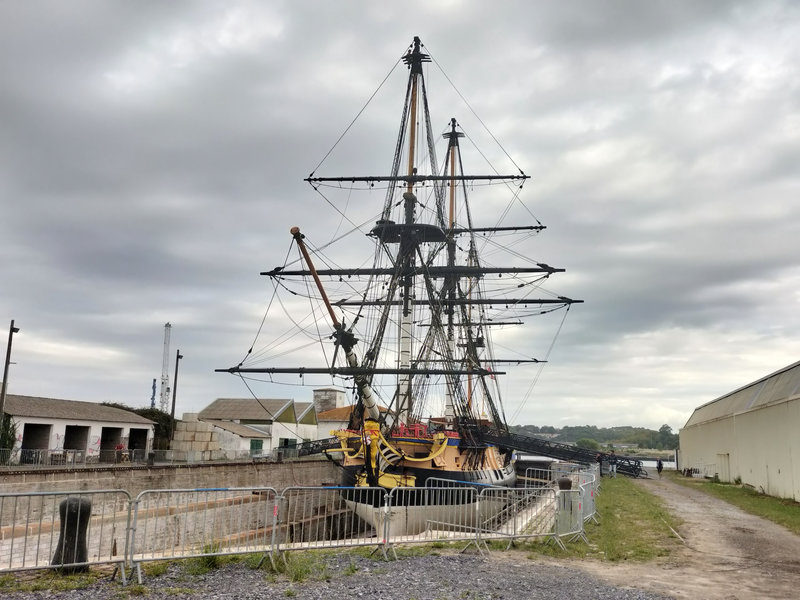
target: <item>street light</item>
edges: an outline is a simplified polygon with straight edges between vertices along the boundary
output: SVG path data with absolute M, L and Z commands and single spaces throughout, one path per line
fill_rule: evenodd
M 178 375 L 178 368 L 179 362 L 183 357 L 178 348 L 176 355 L 175 372 L 173 387 L 173 392 L 171 412 L 170 431 L 170 446 L 174 436 L 175 408 L 177 387 Z
M 14 326 L 14 321 L 12 318 L 10 325 L 7 349 L 5 360 L 2 384 L 0 388 L 0 427 L 4 420 L 4 408 L 6 396 L 7 382 L 10 360 L 12 344 L 13 334 L 19 332 L 19 328 Z

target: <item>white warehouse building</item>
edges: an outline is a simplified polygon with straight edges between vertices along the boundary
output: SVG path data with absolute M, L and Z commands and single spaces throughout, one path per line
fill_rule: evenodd
M 680 468 L 707 477 L 717 476 L 723 482 L 739 482 L 771 496 L 800 500 L 800 391 L 800 361 L 786 367 L 697 408 L 680 431 Z
M 16 427 L 16 439 L 9 458 L 11 463 L 114 462 L 120 459 L 120 452 L 124 453 L 126 459 L 136 458 L 143 460 L 152 448 L 154 433 L 154 422 L 132 412 L 111 406 L 90 402 L 27 396 L 9 394 L 6 398 L 5 412 L 11 416 Z

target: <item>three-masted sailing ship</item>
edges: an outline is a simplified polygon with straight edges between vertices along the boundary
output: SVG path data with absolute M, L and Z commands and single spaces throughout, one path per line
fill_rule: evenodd
M 511 174 L 470 175 L 463 170 L 461 149 L 465 134 L 454 117 L 438 135 L 433 133 L 424 70 L 431 59 L 416 36 L 401 59 L 409 71 L 393 160 L 387 175 L 308 176 L 307 180 L 326 200 L 335 191 L 346 191 L 350 206 L 365 203 L 349 197 L 362 191 L 376 205 L 368 226 L 354 226 L 370 244 L 366 263 L 354 255 L 357 243 L 350 243 L 343 259 L 358 259 L 360 266 L 345 267 L 330 253 L 333 245 L 311 245 L 309 228 L 292 227 L 289 232 L 300 257 L 266 272 L 277 295 L 270 305 L 292 314 L 287 321 L 308 340 L 328 346 L 316 364 L 282 365 L 277 355 L 269 365 L 251 365 L 257 355 L 250 352 L 247 360 L 225 371 L 248 376 L 267 374 L 271 380 L 290 374 L 308 379 L 318 375 L 353 391 L 354 403 L 347 428 L 333 432 L 338 442 L 326 451 L 342 468 L 343 487 L 415 490 L 445 485 L 514 486 L 516 477 L 512 450 L 484 440 L 483 432 L 508 433 L 499 385 L 508 364 L 524 367 L 539 360 L 521 354 L 496 356 L 492 343 L 500 334 L 507 350 L 527 345 L 517 332 L 536 315 L 567 309 L 575 300 L 546 292 L 541 285 L 561 269 L 527 258 L 525 243 L 544 227 L 539 224 L 506 223 L 509 207 L 495 199 L 470 207 L 472 192 L 496 191 L 516 207 L 526 175 L 518 168 Z M 445 146 L 442 163 L 437 160 L 437 141 Z M 341 207 L 341 222 L 350 222 Z M 413 502 L 414 494 L 405 494 L 406 502 Z M 298 210 L 298 219 L 312 209 Z M 310 301 L 301 308 L 298 298 Z M 302 350 L 310 363 L 311 351 Z

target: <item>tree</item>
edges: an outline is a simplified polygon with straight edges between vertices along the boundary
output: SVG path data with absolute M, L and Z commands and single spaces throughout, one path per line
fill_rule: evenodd
M 154 422 L 154 449 L 166 449 L 169 447 L 170 433 L 174 425 L 171 415 L 156 408 L 139 408 L 135 409 L 120 403 L 103 402 L 103 405 L 110 406 L 131 412 L 148 419 Z
M 660 444 L 662 449 L 675 449 L 678 447 L 679 437 L 677 434 L 673 434 L 670 425 L 665 424 L 660 427 L 658 432 Z
M 576 446 L 582 448 L 593 450 L 597 450 L 600 448 L 600 444 L 596 440 L 589 438 L 581 438 L 575 442 Z
M 6 413 L 3 417 L 0 427 L 0 464 L 7 464 L 10 459 L 10 456 L 16 442 L 17 434 L 17 426 L 11 415 Z

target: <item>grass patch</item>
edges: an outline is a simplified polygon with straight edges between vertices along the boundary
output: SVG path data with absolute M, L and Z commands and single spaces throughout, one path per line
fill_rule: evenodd
M 669 513 L 660 499 L 646 491 L 628 477 L 603 478 L 600 491 L 596 498 L 599 525 L 589 520 L 585 526 L 585 534 L 589 541 L 588 545 L 581 541 L 566 543 L 566 551 L 554 543 L 539 540 L 523 544 L 523 548 L 531 552 L 531 559 L 538 555 L 546 555 L 558 558 L 592 558 L 610 561 L 631 561 L 644 562 L 669 555 L 680 543 L 669 528 L 677 529 L 680 521 Z
M 91 586 L 108 575 L 99 571 L 91 570 L 83 573 L 64 575 L 49 570 L 28 573 L 10 574 L 0 577 L 0 589 L 11 592 L 62 591 L 67 591 L 85 589 Z
M 600 525 L 589 522 L 586 527 L 587 536 L 608 561 L 629 560 L 645 561 L 668 555 L 680 543 L 671 530 L 679 528 L 680 520 L 670 514 L 660 499 L 645 490 L 627 477 L 603 478 L 601 490 L 596 499 L 596 505 L 601 521 Z
M 750 488 L 735 484 L 729 484 L 698 478 L 685 477 L 677 473 L 670 473 L 669 476 L 682 485 L 702 491 L 725 501 L 751 514 L 756 515 L 783 526 L 796 534 L 800 535 L 800 503 L 787 499 L 778 498 L 764 494 Z
M 309 580 L 320 581 L 329 581 L 332 577 L 326 559 L 333 553 L 329 551 L 306 551 L 300 552 L 287 553 L 282 557 L 278 556 L 274 557 L 274 563 L 267 558 L 262 563 L 261 568 L 268 572 L 267 580 L 271 582 L 277 581 L 277 575 L 282 575 L 292 582 L 299 583 Z M 251 568 L 256 568 L 257 564 L 261 559 L 262 555 L 257 555 L 258 561 L 255 554 L 251 559 L 246 560 L 245 564 Z
M 344 568 L 343 574 L 347 576 L 353 575 L 358 572 L 358 566 L 351 560 L 345 569 Z
M 147 562 L 142 564 L 142 569 L 144 576 L 149 577 L 157 577 L 166 574 L 168 570 L 169 566 L 169 561 L 158 561 L 156 562 Z
M 171 587 L 163 589 L 163 593 L 168 595 L 177 596 L 183 595 L 184 596 L 195 596 L 198 594 L 196 589 L 188 587 Z

